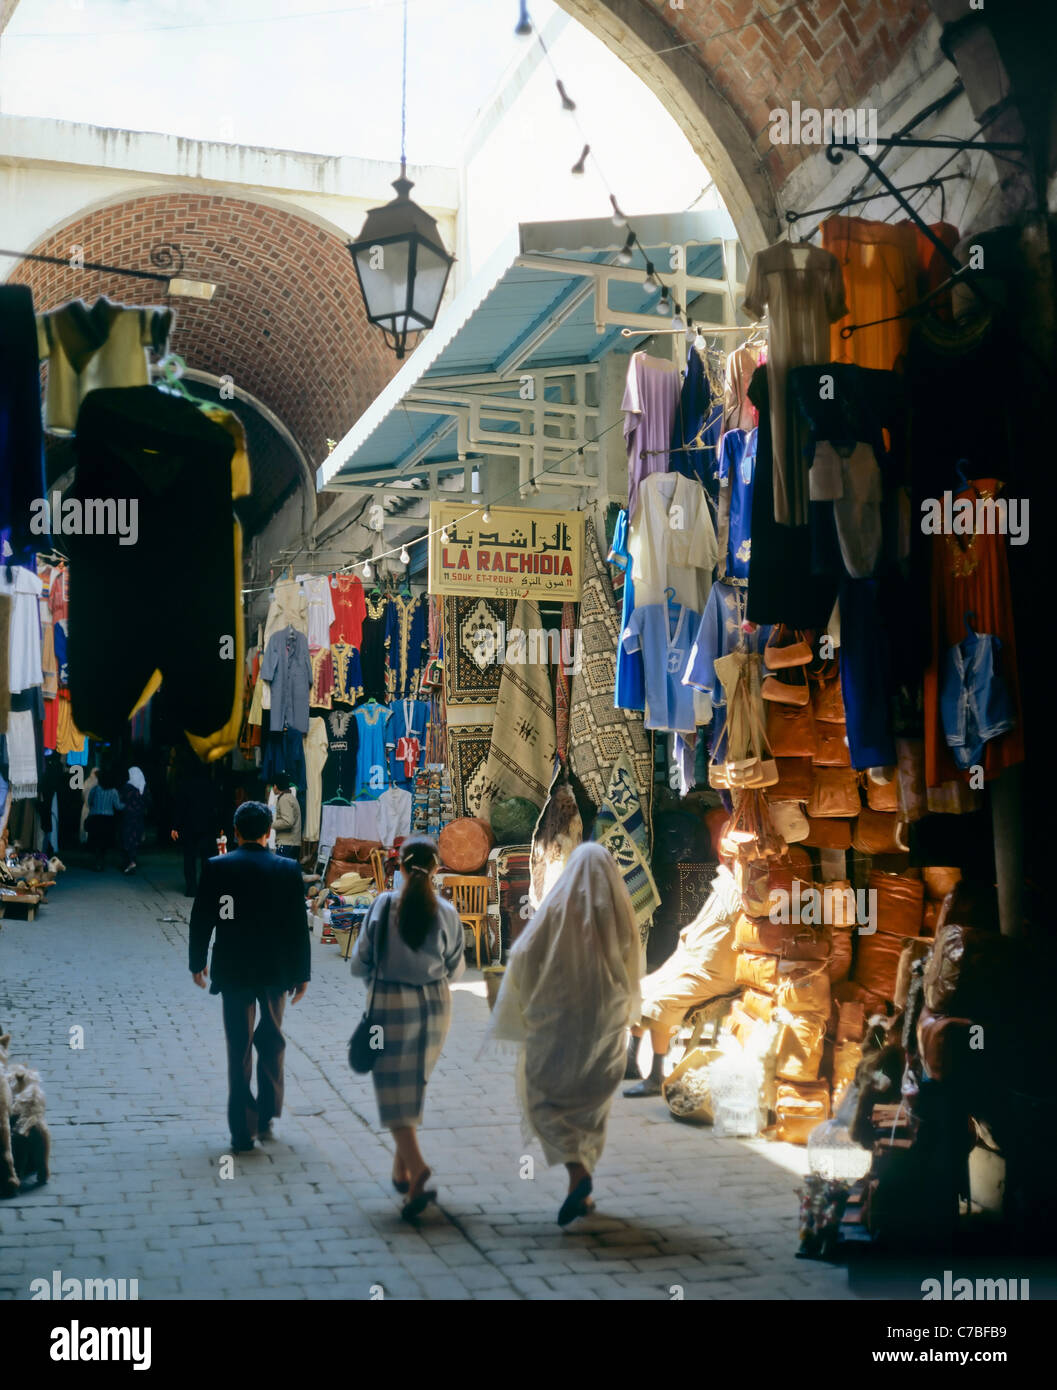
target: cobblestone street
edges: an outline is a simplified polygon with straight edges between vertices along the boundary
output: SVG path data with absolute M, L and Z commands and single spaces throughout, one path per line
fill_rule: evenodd
M 343 1047 L 363 1005 L 363 989 L 333 947 L 313 942 L 313 979 L 305 1000 L 287 1011 L 287 1099 L 275 1144 L 235 1160 L 232 1178 L 220 1175 L 227 1137 L 220 1001 L 193 987 L 186 967 L 187 899 L 180 895 L 178 861 L 154 855 L 134 880 L 70 869 L 34 924 L 6 919 L 0 932 L 0 1025 L 13 1035 L 11 1057 L 41 1071 L 53 1140 L 53 1182 L 0 1205 L 0 1297 L 27 1298 L 34 1277 L 138 1278 L 140 1298 L 372 1298 L 433 1299 L 671 1299 L 742 1299 L 851 1298 L 846 1270 L 795 1259 L 798 1178 L 805 1154 L 784 1145 L 714 1138 L 709 1130 L 673 1122 L 661 1100 L 616 1100 L 595 1189 L 598 1213 L 562 1232 L 555 1223 L 565 1172 L 546 1169 L 537 1154 L 533 1179 L 521 1177 L 523 1153 L 509 1060 L 477 1055 L 488 1015 L 482 978 L 472 969 L 455 988 L 452 1030 L 429 1090 L 422 1139 L 441 1197 L 415 1230 L 403 1224 L 389 1180 L 391 1140 L 378 1124 L 372 1082 L 349 1073 Z M 74 1028 L 84 1028 L 83 1050 L 69 1045 Z

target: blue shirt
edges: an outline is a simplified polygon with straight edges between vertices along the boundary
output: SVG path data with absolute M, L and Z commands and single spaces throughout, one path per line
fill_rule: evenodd
M 648 605 L 635 609 L 623 634 L 622 644 L 628 652 L 642 651 L 646 691 L 645 728 L 681 732 L 694 732 L 695 726 L 693 690 L 681 680 L 688 664 L 694 635 L 699 625 L 699 616 L 686 607 L 673 603 Z
M 380 704 L 369 704 L 356 709 L 355 714 L 359 735 L 356 776 L 356 799 L 376 799 L 385 791 L 389 783 L 388 767 L 387 728 L 391 715 L 390 708 Z

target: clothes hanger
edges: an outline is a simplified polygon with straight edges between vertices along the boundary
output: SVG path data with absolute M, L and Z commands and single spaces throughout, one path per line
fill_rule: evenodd
M 342 796 L 341 793 L 343 789 L 340 783 L 338 789 L 338 794 L 321 804 L 328 805 L 341 805 L 350 806 L 353 804 L 349 799 Z
M 665 590 L 665 596 L 667 603 L 669 613 L 673 612 L 680 606 L 676 600 L 676 592 L 673 586 L 667 586 Z

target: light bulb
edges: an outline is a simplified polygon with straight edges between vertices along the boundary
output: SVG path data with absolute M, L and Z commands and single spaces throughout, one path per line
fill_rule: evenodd
M 612 220 L 614 226 L 621 228 L 626 225 L 627 220 L 617 203 L 614 195 L 610 194 L 610 201 L 613 209 Z
M 361 571 L 364 578 L 369 579 L 372 577 L 372 570 L 369 562 L 365 561 Z
M 583 175 L 585 171 L 586 159 L 590 151 L 590 146 L 585 144 L 578 160 L 571 169 L 571 173 L 575 175 Z
M 675 332 L 686 332 L 686 325 L 681 315 L 677 313 L 673 318 L 672 323 L 672 327 Z
M 562 82 L 559 80 L 555 82 L 557 89 L 561 97 L 562 108 L 567 111 L 574 111 L 576 108 L 576 104 L 568 95 Z
M 410 559 L 409 553 L 405 545 L 400 552 L 400 562 L 406 565 L 409 563 Z
M 533 31 L 533 27 L 528 14 L 526 0 L 521 0 L 520 9 L 519 21 L 514 32 L 519 36 L 529 36 Z
M 482 515 L 482 522 L 486 524 L 490 522 L 491 518 L 490 510 L 487 508 L 485 508 Z
M 622 265 L 626 266 L 631 264 L 633 259 L 633 250 L 636 240 L 634 232 L 629 231 L 628 235 L 623 247 L 617 254 L 617 262 Z
M 658 289 L 660 286 L 655 274 L 655 269 L 652 262 L 647 262 L 647 272 L 643 282 L 643 289 Z
M 442 528 L 440 534 L 440 539 L 442 544 L 447 545 L 449 541 L 448 534 L 446 528 Z

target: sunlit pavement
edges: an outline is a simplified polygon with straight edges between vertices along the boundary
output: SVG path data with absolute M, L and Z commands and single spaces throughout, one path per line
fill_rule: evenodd
M 275 1143 L 227 1163 L 224 1054 L 219 1000 L 193 986 L 186 963 L 186 900 L 176 858 L 155 855 L 132 878 L 70 869 L 34 923 L 5 920 L 0 931 L 0 1029 L 13 1033 L 11 1057 L 41 1072 L 53 1138 L 53 1181 L 0 1204 L 0 1296 L 26 1298 L 36 1277 L 138 1279 L 140 1298 L 775 1299 L 852 1298 L 846 1271 L 797 1258 L 797 1188 L 804 1152 L 785 1145 L 715 1138 L 708 1129 L 675 1123 L 660 1100 L 616 1100 L 595 1188 L 598 1213 L 561 1231 L 556 1223 L 565 1171 L 548 1169 L 521 1136 L 508 1057 L 480 1052 L 488 1013 L 482 978 L 472 969 L 455 989 L 452 1028 L 428 1093 L 422 1144 L 441 1195 L 415 1229 L 402 1222 L 390 1182 L 391 1140 L 378 1123 L 371 1080 L 349 1073 L 344 1045 L 363 1008 L 364 992 L 334 948 L 313 940 L 313 981 L 303 1002 L 287 1010 L 287 1093 Z

